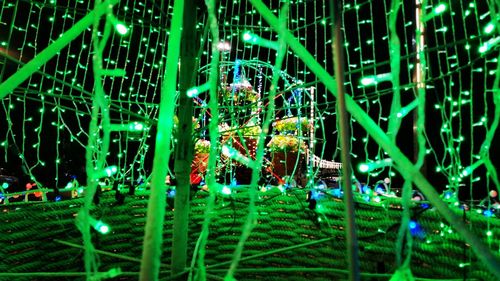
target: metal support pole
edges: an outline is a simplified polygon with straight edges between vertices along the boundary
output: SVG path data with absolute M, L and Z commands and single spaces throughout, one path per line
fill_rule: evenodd
M 193 155 L 192 133 L 193 123 L 192 119 L 193 113 L 193 99 L 188 97 L 186 93 L 189 88 L 193 86 L 196 72 L 197 42 L 196 37 L 196 6 L 193 1 L 185 1 L 180 58 L 179 91 L 180 93 L 178 114 L 179 118 L 179 124 L 177 134 L 177 141 L 175 149 L 175 166 L 174 170 L 176 177 L 177 184 L 176 189 L 174 214 L 171 262 L 172 268 L 171 275 L 174 276 L 185 271 L 187 260 L 188 228 L 189 220 L 189 210 L 190 180 L 191 166 Z
M 163 228 L 166 200 L 165 179 L 167 172 L 171 149 L 170 147 L 173 125 L 177 79 L 177 73 L 181 35 L 183 16 L 184 0 L 178 0 L 174 2 L 173 15 L 170 28 L 170 34 L 168 45 L 166 68 L 161 90 L 161 96 L 158 125 L 158 131 L 156 137 L 156 145 L 153 163 L 152 179 L 151 184 L 151 193 L 148 204 L 147 217 L 140 273 L 140 281 L 154 281 L 158 279 L 162 249 Z
M 315 101 L 315 87 L 311 87 L 310 90 L 310 115 L 309 126 L 310 124 L 309 133 L 310 140 L 309 143 L 309 148 L 307 152 L 307 157 L 309 166 L 308 170 L 307 179 L 307 184 L 314 184 L 314 175 L 313 177 L 314 170 L 313 166 L 314 162 L 313 156 L 315 155 L 314 147 L 315 137 L 315 127 L 314 129 L 315 124 L 314 115 L 315 115 L 314 111 Z
M 335 76 L 337 88 L 337 115 L 339 119 L 340 140 L 341 152 L 341 157 L 343 169 L 342 178 L 344 197 L 346 225 L 346 236 L 348 257 L 349 275 L 349 280 L 354 281 L 360 280 L 358 253 L 358 248 L 355 219 L 351 176 L 350 153 L 350 134 L 348 120 L 348 115 L 346 111 L 344 81 L 344 60 L 342 39 L 341 26 L 341 7 L 338 1 L 330 0 L 330 13 L 333 23 L 333 51 L 335 71 Z
M 421 56 L 425 54 L 423 52 L 425 45 L 425 29 L 424 24 L 421 20 L 422 12 L 422 0 L 416 0 L 416 19 L 415 17 L 417 29 L 416 36 L 418 37 L 417 40 L 416 51 L 415 80 L 417 89 L 425 88 L 425 83 L 424 79 L 425 75 L 425 71 L 422 65 Z
M 114 5 L 120 1 L 118 0 L 108 0 L 99 5 L 91 12 L 79 21 L 68 30 L 59 38 L 41 52 L 34 58 L 6 80 L 0 85 L 0 101 L 34 73 L 43 65 L 46 63 L 62 49 L 65 47 L 85 30 L 94 23 L 95 19 L 103 15 L 107 10 L 110 5 Z
M 415 20 L 417 29 L 416 32 L 417 41 L 416 50 L 415 75 L 416 90 L 415 91 L 416 98 L 419 102 L 418 109 L 413 112 L 413 159 L 416 164 L 425 177 L 427 172 L 425 157 L 425 146 L 419 143 L 422 141 L 423 136 L 419 136 L 420 130 L 421 132 L 425 116 L 425 99 L 426 93 L 425 86 L 425 73 L 426 62 L 424 50 L 425 48 L 425 26 L 422 17 L 423 9 L 422 11 L 423 0 L 415 0 L 416 10 L 416 16 Z

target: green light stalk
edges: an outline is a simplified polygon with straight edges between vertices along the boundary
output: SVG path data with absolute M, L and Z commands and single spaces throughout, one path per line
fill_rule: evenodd
M 469 231 L 467 226 L 451 211 L 447 204 L 442 201 L 439 195 L 434 188 L 421 173 L 401 151 L 392 142 L 377 124 L 359 106 L 348 94 L 346 97 L 346 105 L 347 109 L 360 124 L 387 153 L 397 165 L 398 169 L 405 178 L 412 180 L 415 184 L 429 201 L 437 210 L 465 239 L 470 244 L 477 256 L 496 277 L 500 279 L 500 262 L 480 240 L 473 234 Z M 296 54 L 310 69 L 335 97 L 337 93 L 335 87 L 335 81 L 330 75 L 315 59 L 297 40 L 288 30 L 281 30 L 279 21 L 261 0 L 249 0 L 252 4 L 275 31 L 279 33 L 289 45 Z
M 160 257 L 162 253 L 163 227 L 166 200 L 165 183 L 171 151 L 172 130 L 174 126 L 174 116 L 178 66 L 183 19 L 184 1 L 174 1 L 173 14 L 168 42 L 167 59 L 162 87 L 158 123 L 158 131 L 156 137 L 156 146 L 154 155 L 151 185 L 151 195 L 148 203 L 147 218 L 143 247 L 143 252 L 139 279 L 143 281 L 154 281 L 159 279 Z
M 277 87 L 280 76 L 282 65 L 286 54 L 287 46 L 281 33 L 287 31 L 287 25 L 289 6 L 289 1 L 286 1 L 283 6 L 280 12 L 280 17 L 277 22 L 278 28 L 281 31 L 277 45 L 277 55 L 275 63 L 273 67 L 271 84 L 268 96 L 269 103 L 266 111 L 262 128 L 259 135 L 256 152 L 254 168 L 252 170 L 252 175 L 249 190 L 249 199 L 248 214 L 242 229 L 242 233 L 233 254 L 231 264 L 225 276 L 224 280 L 235 280 L 234 275 L 237 270 L 238 265 L 240 261 L 245 243 L 249 237 L 255 224 L 257 217 L 257 211 L 255 207 L 256 191 L 258 187 L 258 182 L 261 175 L 259 167 L 261 167 L 264 159 L 264 144 L 265 136 L 268 134 L 271 123 L 274 118 L 275 103 L 275 99 L 277 91 Z
M 87 177 L 87 187 L 84 200 L 84 204 L 81 209 L 79 217 L 80 221 L 80 230 L 82 234 L 84 249 L 84 262 L 87 279 L 94 277 L 94 273 L 98 270 L 98 264 L 94 246 L 93 247 L 90 229 L 91 223 L 90 208 L 93 203 L 97 188 L 99 178 L 111 175 L 117 171 L 116 167 L 112 167 L 104 168 L 110 145 L 110 126 L 109 101 L 106 97 L 105 91 L 103 85 L 103 77 L 101 73 L 103 69 L 103 55 L 104 49 L 108 42 L 110 25 L 108 19 L 105 23 L 103 36 L 99 37 L 100 21 L 100 17 L 94 17 L 92 29 L 92 42 L 94 55 L 92 57 L 92 72 L 94 76 L 94 95 L 92 101 L 92 105 L 87 144 L 85 148 L 85 165 Z M 113 5 L 106 5 L 103 9 L 108 16 L 112 14 Z M 95 1 L 95 10 L 104 5 L 100 1 Z
M 394 117 L 394 113 L 399 111 L 401 107 L 400 73 L 401 53 L 401 47 L 400 40 L 397 33 L 396 24 L 401 4 L 400 0 L 392 0 L 391 5 L 391 11 L 389 19 L 390 41 L 390 54 L 391 78 L 393 89 L 393 94 L 391 106 L 390 111 L 390 115 L 388 127 L 388 134 L 392 139 L 396 145 L 396 137 L 401 125 L 401 120 Z
M 212 58 L 210 64 L 210 72 L 208 84 L 210 84 L 209 95 L 210 99 L 208 105 L 212 114 L 209 124 L 209 131 L 210 143 L 214 144 L 218 142 L 219 138 L 219 109 L 217 99 L 217 94 L 219 82 L 219 73 L 220 53 L 218 49 L 219 35 L 219 30 L 217 22 L 216 10 L 216 5 L 215 0 L 205 0 L 208 12 L 208 22 L 212 40 L 211 48 L 212 52 Z M 206 280 L 205 251 L 209 233 L 209 227 L 213 214 L 216 195 L 215 191 L 218 185 L 216 181 L 216 169 L 218 149 L 216 145 L 211 145 L 210 148 L 207 171 L 206 180 L 209 190 L 209 196 L 206 208 L 205 215 L 199 240 L 199 253 L 193 255 L 193 261 L 197 258 L 197 276 L 198 280 Z
M 487 130 L 486 137 L 481 145 L 480 154 L 481 160 L 483 160 L 489 177 L 492 179 L 496 186 L 497 190 L 500 190 L 500 181 L 498 177 L 497 170 L 493 164 L 490 158 L 490 153 L 491 145 L 495 137 L 495 135 L 500 124 L 500 63 L 497 63 L 497 66 L 495 74 L 495 80 L 492 89 L 494 105 L 495 105 L 494 114 L 493 120 Z M 498 56 L 496 61 L 500 61 L 500 56 Z
M 197 4 L 193 1 L 186 1 L 183 13 L 184 18 L 181 39 L 180 61 L 178 86 L 179 88 L 179 100 L 177 110 L 179 120 L 178 127 L 183 129 L 176 130 L 175 137 L 177 141 L 175 145 L 174 168 L 175 177 L 177 181 L 175 189 L 173 226 L 171 256 L 171 278 L 186 271 L 188 256 L 189 235 L 191 188 L 191 175 L 193 160 L 193 100 L 186 95 L 187 90 L 195 84 L 199 63 L 196 55 L 198 48 L 202 50 L 197 43 L 198 31 L 196 30 L 197 18 Z

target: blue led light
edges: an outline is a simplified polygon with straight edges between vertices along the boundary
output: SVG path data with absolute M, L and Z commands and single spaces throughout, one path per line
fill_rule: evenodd
M 409 228 L 413 230 L 414 229 L 416 229 L 418 225 L 417 224 L 415 221 L 410 221 L 409 224 Z
M 176 191 L 175 189 L 171 189 L 167 190 L 167 196 L 168 198 L 172 198 L 175 197 Z
M 492 217 L 493 216 L 493 212 L 490 210 L 486 210 L 483 212 L 484 216 L 488 217 Z
M 445 199 L 450 199 L 452 197 L 452 193 L 450 192 L 446 192 L 445 195 Z
M 337 198 L 341 198 L 343 194 L 341 189 L 339 188 L 335 189 L 334 188 L 331 192 L 332 195 Z
M 226 195 L 230 195 L 231 193 L 231 188 L 227 186 L 225 186 L 221 189 L 221 193 Z
M 319 193 L 314 191 L 315 190 L 311 191 L 311 199 L 317 200 L 318 198 L 319 200 Z

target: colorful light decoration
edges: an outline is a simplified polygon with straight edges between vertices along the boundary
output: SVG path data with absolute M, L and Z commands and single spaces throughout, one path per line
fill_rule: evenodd
M 205 83 L 205 84 L 195 87 L 188 89 L 186 92 L 187 97 L 192 98 L 198 97 L 198 95 L 207 91 L 210 89 L 210 85 L 209 83 Z
M 360 83 L 361 85 L 366 87 L 370 86 L 374 86 L 381 82 L 390 81 L 392 80 L 392 74 L 390 73 L 383 73 L 385 74 L 381 74 L 364 77 L 360 80 Z
M 473 171 L 481 165 L 483 164 L 483 160 L 481 159 L 477 161 L 472 165 L 467 167 L 463 170 L 461 175 L 465 177 L 471 175 Z
M 470 266 L 470 263 L 460 263 L 459 266 L 461 268 L 463 268 L 467 266 Z
M 436 15 L 440 15 L 441 14 L 447 10 L 447 5 L 445 3 L 441 3 L 433 9 L 433 13 Z
M 220 191 L 222 194 L 229 195 L 232 193 L 231 188 L 227 186 L 223 186 L 221 189 L 221 191 Z
M 419 101 L 420 100 L 416 99 L 415 100 L 411 102 L 411 103 L 404 107 L 397 113 L 396 117 L 400 118 L 404 118 L 407 114 L 417 107 L 419 103 Z
M 108 17 L 113 25 L 116 31 L 119 35 L 124 36 L 128 34 L 129 32 L 129 28 L 122 22 L 118 20 L 115 16 L 111 14 Z
M 174 198 L 176 193 L 176 191 L 174 187 L 172 187 L 168 189 L 167 192 L 167 197 L 170 198 Z
M 485 210 L 483 213 L 484 216 L 487 217 L 493 217 L 494 215 L 492 210 Z
M 110 126 L 110 130 L 113 131 L 123 131 L 136 132 L 140 132 L 146 130 L 146 127 L 144 123 L 136 121 L 126 124 L 111 124 Z
M 129 31 L 129 29 L 122 23 L 117 23 L 115 26 L 116 31 L 121 35 L 126 35 Z
M 231 44 L 228 42 L 226 41 L 222 41 L 218 43 L 217 47 L 219 51 L 225 52 L 229 52 L 231 49 Z
M 100 220 L 95 220 L 94 218 L 90 218 L 90 222 L 93 228 L 97 231 L 102 234 L 107 234 L 110 232 L 110 228 L 109 225 Z
M 485 34 L 492 34 L 495 29 L 495 24 L 494 26 L 493 22 L 489 22 L 484 28 L 483 30 Z
M 460 163 L 460 161 L 454 161 L 457 159 L 453 151 L 457 148 L 462 148 L 462 152 L 464 149 L 464 147 L 460 147 L 457 143 L 458 143 L 458 141 L 451 144 L 449 143 L 451 142 L 444 142 L 447 143 L 447 148 L 450 154 L 446 154 L 450 156 L 450 157 L 445 159 L 453 159 L 449 162 Z M 439 166 L 443 167 L 440 171 L 441 174 L 445 174 L 450 173 L 450 170 L 454 169 L 453 174 L 455 175 L 460 172 L 463 168 L 461 167 L 457 168 L 456 166 L 452 167 L 450 166 L 452 165 L 444 165 L 444 163 L 440 163 L 441 165 Z M 398 112 L 397 113 L 397 117 L 402 118 L 414 109 L 419 104 L 413 104 L 413 102 L 408 106 L 412 105 L 413 107 L 403 108 Z M 377 77 L 367 77 L 361 84 L 364 86 L 376 85 L 378 82 L 385 81 L 385 80 L 381 80 L 377 81 Z M 452 111 L 452 116 L 456 119 L 460 118 L 461 114 L 468 114 L 468 112 L 463 108 L 459 109 L 463 111 L 460 112 L 457 108 L 461 107 L 463 106 L 459 103 L 455 108 L 453 112 Z M 478 166 L 474 166 L 480 162 L 481 161 L 477 161 L 469 167 L 466 168 L 462 171 L 461 176 L 467 176 L 471 174 L 477 167 Z M 493 40 L 493 41 L 489 40 L 484 46 L 481 46 L 481 52 L 484 53 L 490 50 L 492 50 L 495 45 L 490 44 L 492 43 L 497 44 L 497 42 Z M 451 121 L 447 121 L 445 122 L 449 122 L 449 123 L 445 132 L 443 132 L 443 139 L 447 140 L 446 139 L 446 134 L 453 135 L 453 134 L 457 135 L 455 130 L 453 133 L 453 128 L 452 123 Z M 433 17 L 436 15 L 442 14 L 446 9 L 446 5 L 439 5 L 433 9 L 432 13 L 434 14 Z M 364 52 L 361 47 L 358 51 L 360 52 L 360 57 L 363 61 L 361 62 L 364 64 L 369 64 L 369 60 L 368 59 L 364 60 L 365 59 L 367 53 L 365 49 Z M 494 30 L 491 26 L 493 25 L 488 24 L 483 31 L 487 34 L 491 34 Z M 112 75 L 113 73 L 108 71 L 107 75 L 112 76 L 121 76 L 125 76 L 124 72 L 117 71 Z M 447 63 L 448 68 L 452 71 L 455 66 L 453 66 L 452 57 L 448 57 L 447 60 L 452 62 L 452 63 Z M 448 104 L 438 104 L 440 110 L 445 111 L 448 106 Z M 484 121 L 477 124 L 475 126 L 482 127 L 478 129 L 483 129 L 483 127 L 488 123 Z M 261 38 L 259 37 L 247 36 L 247 39 L 251 41 L 255 41 L 253 40 L 259 41 L 255 38 Z M 477 13 L 474 6 L 471 6 L 472 9 L 468 9 L 467 12 L 472 13 Z M 463 86 L 462 81 L 458 81 L 454 80 L 456 81 L 451 81 L 458 84 L 459 82 L 461 89 Z M 37 161 L 36 165 L 40 166 L 41 164 L 43 167 L 41 160 L 42 159 L 37 159 Z M 43 129 L 41 125 L 40 124 L 40 128 L 34 132 L 39 132 L 43 131 Z M 436 151 L 432 149 L 429 149 L 429 152 L 434 154 L 435 155 L 436 155 Z M 146 102 L 140 104 L 140 106 L 146 108 L 147 104 Z M 379 102 L 382 100 L 378 99 L 374 99 L 372 104 L 375 104 L 375 102 Z M 132 104 L 134 102 L 134 97 L 131 97 L 127 102 L 131 101 Z M 348 46 L 348 44 L 354 45 L 356 43 L 352 42 L 346 42 L 346 46 Z M 479 179 L 479 177 L 476 177 L 476 178 L 471 180 L 471 184 L 477 181 L 475 179 Z M 58 128 L 62 128 L 61 127 L 60 123 L 59 126 L 56 121 L 53 126 L 58 126 Z M 477 71 L 481 70 L 485 72 L 486 74 L 486 69 L 484 70 L 480 68 L 479 67 Z M 473 42 L 469 42 L 471 43 L 464 46 L 467 46 L 473 45 Z M 4 145 L 8 145 L 5 140 L 4 142 L 1 143 Z M 447 93 L 444 94 L 447 96 L 451 96 L 451 94 Z M 130 93 L 124 93 L 124 97 L 128 95 Z M 10 107 L 15 108 L 16 108 L 13 103 Z M 359 5 L 358 7 L 357 5 L 356 9 L 360 9 Z M 352 87 L 351 83 L 350 85 L 349 83 L 348 87 Z M 198 95 L 197 94 L 202 93 L 200 92 L 193 96 L 193 97 Z M 357 141 L 353 137 L 353 142 Z M 321 23 L 324 24 L 324 18 Z M 137 95 L 139 94 L 136 94 L 136 99 L 135 101 L 137 101 Z M 381 117 L 378 121 L 383 120 Z M 442 162 L 448 161 L 446 160 L 442 160 Z M 122 167 L 123 163 L 121 163 L 120 167 Z M 146 82 L 151 84 L 151 81 Z M 367 151 L 366 155 L 370 154 Z M 122 33 L 121 32 L 117 30 L 118 33 Z M 59 109 L 55 111 L 58 113 Z M 365 169 L 368 171 L 369 167 Z M 146 51 L 151 52 L 149 49 Z M 468 59 L 472 60 L 472 57 Z M 45 112 L 47 112 L 50 110 L 46 110 Z M 147 115 L 147 112 L 143 114 Z M 141 53 L 140 55 L 145 55 Z M 477 109 L 477 106 L 474 108 Z M 40 163 L 37 162 L 40 160 Z M 439 29 L 441 28 L 437 28 L 435 29 Z M 306 75 L 304 72 L 304 76 Z M 450 87 L 451 89 L 451 85 L 450 83 Z M 124 101 L 126 100 L 122 100 L 122 102 Z M 414 102 L 416 103 L 416 99 Z M 40 111 L 44 112 L 44 110 Z M 61 131 L 62 133 L 62 129 L 60 129 Z M 122 131 L 126 131 L 125 129 Z M 85 130 L 81 130 L 79 131 L 83 131 Z M 358 66 L 356 67 L 359 67 L 359 63 Z M 303 80 L 307 81 L 306 79 Z M 119 29 L 121 28 L 116 28 Z M 258 45 L 260 44 L 255 44 Z M 155 48 L 150 48 L 153 49 Z M 368 94 L 370 93 L 365 93 Z
M 227 145 L 223 145 L 222 148 L 222 154 L 227 157 L 240 163 L 250 168 L 255 166 L 255 165 L 254 161 L 250 159 L 250 158 L 243 155 L 237 150 L 234 148 Z
M 110 177 L 114 175 L 118 172 L 118 168 L 116 165 L 112 165 L 103 169 L 102 171 L 94 173 L 93 177 L 95 180 L 103 178 Z
M 139 122 L 134 122 L 129 124 L 128 129 L 130 131 L 143 131 L 145 128 L 144 124 Z
M 114 278 L 121 275 L 122 273 L 122 272 L 121 268 L 113 268 L 107 271 L 108 272 L 97 273 L 92 280 L 101 280 Z
M 358 170 L 362 173 L 368 173 L 376 169 L 385 167 L 392 166 L 392 159 L 388 158 L 385 159 L 376 161 L 375 162 L 363 163 L 358 166 Z
M 482 44 L 479 48 L 479 53 L 481 53 L 483 54 L 488 52 L 489 51 L 500 42 L 500 36 L 493 38 Z
M 360 52 L 361 61 L 361 66 L 359 64 L 354 67 L 358 68 L 362 67 L 362 65 L 367 65 L 371 62 L 367 59 L 365 60 L 363 59 L 367 53 L 361 49 L 361 41 L 359 46 L 353 46 L 356 44 L 353 42 L 346 42 L 346 50 L 351 51 L 353 47 L 357 47 Z M 444 13 L 448 8 L 446 4 L 442 3 L 435 6 L 431 11 L 429 7 L 425 7 L 430 11 L 428 15 L 439 15 Z M 248 40 L 252 42 L 258 42 L 258 39 L 263 39 L 252 30 L 252 32 L 245 33 L 243 34 L 244 40 Z M 226 34 L 224 37 L 224 41 L 219 41 L 219 48 L 225 49 L 229 43 L 227 43 L 232 41 L 232 37 L 238 37 L 239 34 L 228 36 L 231 34 Z M 112 14 L 109 19 L 110 19 L 114 26 L 119 30 L 123 30 L 122 26 L 126 28 L 126 26 L 122 22 L 120 26 L 120 21 Z M 484 34 L 490 34 L 494 32 L 494 27 L 492 23 L 495 21 L 489 20 L 491 21 L 486 21 L 487 23 L 483 29 Z M 477 12 L 475 5 L 469 6 L 465 4 L 464 8 L 467 14 L 472 14 Z M 367 84 L 372 84 L 375 79 L 366 79 Z M 373 38 L 368 38 L 367 44 L 373 44 Z M 39 166 L 43 166 L 45 162 L 40 159 L 40 163 L 35 163 Z M 56 20 L 53 16 L 49 18 L 49 22 L 55 22 Z M 397 116 L 403 116 L 405 112 L 402 109 Z M 487 19 L 488 15 L 481 15 L 481 20 Z M 117 71 L 120 73 L 115 73 L 115 75 L 124 75 L 124 71 Z M 362 23 L 364 24 L 372 25 L 374 23 L 367 21 Z M 6 47 L 8 42 L 2 42 L 1 46 Z M 154 46 L 153 48 L 147 49 L 148 52 L 152 49 L 158 48 L 158 46 Z M 82 49 L 88 47 L 84 44 L 85 45 L 81 45 Z M 125 11 L 132 12 L 132 9 L 126 9 Z M 349 11 L 349 8 L 346 7 L 345 13 Z M 321 22 L 323 24 L 325 23 L 325 19 L 322 19 Z M 144 37 L 141 42 L 144 42 L 144 44 L 149 43 L 144 41 Z M 142 50 L 140 55 L 145 56 Z M 356 9 L 364 9 L 358 6 Z M 72 18 L 64 16 L 68 20 Z M 441 172 L 447 172 L 444 168 Z M 482 123 L 477 126 L 483 126 L 484 124 Z M 118 155 L 125 155 L 122 152 Z M 40 128 L 37 132 L 44 129 Z M 233 18 L 232 20 L 237 20 L 237 18 Z M 435 151 L 430 150 L 432 154 Z M 109 64 L 113 64 L 112 60 Z M 148 61 L 149 65 L 152 61 Z M 14 103 L 10 106 L 14 107 Z M 125 33 L 124 31 L 119 33 Z M 133 98 L 129 99 L 133 101 Z M 5 141 L 1 143 L 5 144 Z M 127 6 L 123 8 L 128 8 Z M 114 71 L 113 69 L 109 71 Z M 348 85 L 349 87 L 352 85 Z M 407 21 L 407 19 L 404 20 Z M 450 58 L 451 61 L 451 55 Z
M 270 40 L 264 39 L 257 35 L 249 31 L 245 31 L 242 35 L 242 38 L 245 43 L 248 43 L 254 45 L 258 45 L 267 48 L 271 49 L 278 50 L 279 46 L 280 45 L 276 42 Z
M 447 4 L 443 3 L 441 3 L 434 7 L 432 13 L 430 13 L 424 18 L 424 22 L 431 20 L 431 19 L 444 13 L 448 8 Z

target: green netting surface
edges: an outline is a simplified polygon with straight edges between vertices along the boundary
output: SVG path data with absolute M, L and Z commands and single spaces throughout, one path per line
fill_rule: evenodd
M 261 272 L 267 268 L 291 268 L 295 267 L 347 269 L 342 200 L 328 197 L 319 200 L 315 210 L 308 209 L 305 190 L 297 190 L 280 193 L 276 188 L 260 194 L 257 206 L 258 218 L 252 233 L 245 245 L 245 253 L 243 258 L 326 238 L 333 238 L 325 242 L 241 261 L 239 270 L 254 269 L 250 272 L 245 271 L 235 276 L 240 280 L 339 280 L 347 276 L 325 272 Z M 75 216 L 84 199 L 73 199 L 59 202 L 31 202 L 2 205 L 0 216 L 0 272 L 14 273 L 39 272 L 83 272 L 83 250 L 61 244 L 57 240 L 82 245 L 81 236 L 75 224 Z M 475 278 L 481 280 L 493 280 L 458 234 L 444 224 L 438 213 L 431 208 L 424 209 L 421 204 L 415 204 L 412 210 L 412 218 L 419 224 L 421 231 L 414 238 L 411 268 L 414 275 L 421 278 L 448 279 Z M 361 273 L 390 273 L 394 271 L 395 244 L 401 210 L 398 198 L 385 198 L 377 205 L 365 203 L 357 197 L 356 220 L 358 227 Z M 118 204 L 114 197 L 114 191 L 102 193 L 99 204 L 92 209 L 91 215 L 111 225 L 111 232 L 106 236 L 93 232 L 93 243 L 96 249 L 137 259 L 141 258 L 148 193 L 128 195 L 123 204 Z M 216 201 L 216 212 L 210 228 L 209 242 L 206 251 L 207 272 L 222 275 L 229 265 L 210 267 L 215 264 L 230 261 L 241 234 L 241 226 L 246 218 L 248 193 L 241 191 L 230 195 L 219 196 Z M 207 192 L 198 191 L 193 194 L 189 229 L 189 255 L 191 256 L 200 232 L 204 216 Z M 489 240 L 485 230 L 488 224 L 494 238 L 500 235 L 500 222 L 495 218 L 487 218 L 480 214 L 468 212 L 465 219 L 471 230 L 493 248 L 498 247 L 498 240 Z M 173 213 L 170 208 L 165 214 L 163 268 L 162 278 L 168 278 L 169 272 Z M 99 254 L 100 268 L 102 272 L 118 266 L 125 272 L 138 272 L 140 263 L 106 255 Z M 121 276 L 115 280 L 137 280 L 136 276 Z M 58 278 L 52 280 L 78 280 L 78 277 Z M 371 276 L 365 280 L 381 280 Z M 31 277 L 24 280 L 43 280 Z

